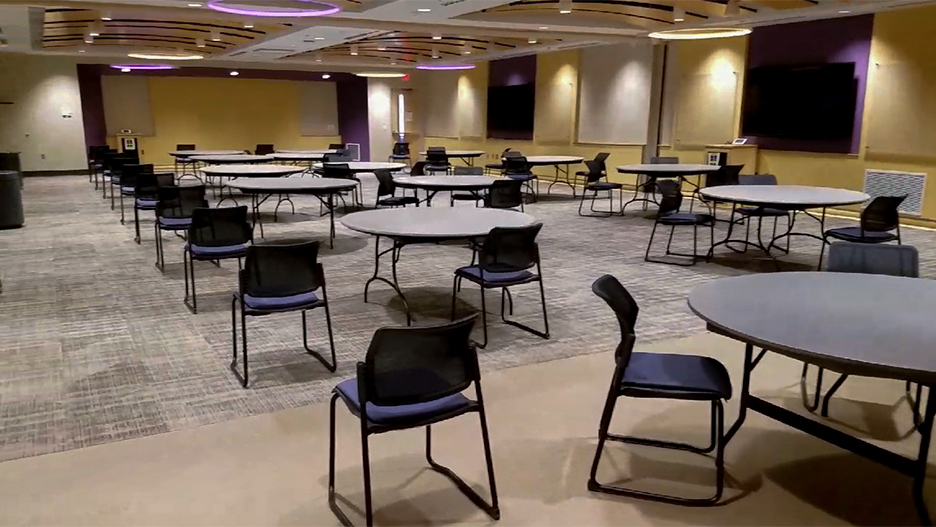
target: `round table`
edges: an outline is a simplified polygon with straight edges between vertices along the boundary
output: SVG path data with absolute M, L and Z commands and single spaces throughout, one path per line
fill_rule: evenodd
M 375 243 L 375 265 L 374 274 L 365 284 L 364 299 L 367 303 L 368 287 L 376 280 L 390 285 L 404 302 L 408 325 L 412 320 L 409 305 L 397 281 L 396 267 L 402 249 L 405 245 L 421 243 L 435 243 L 441 241 L 480 238 L 486 236 L 494 227 L 524 227 L 536 223 L 536 218 L 527 214 L 510 210 L 466 207 L 437 208 L 414 207 L 406 208 L 384 209 L 352 213 L 341 219 L 341 223 L 349 229 L 378 237 Z M 392 281 L 379 275 L 381 257 L 391 253 Z M 391 248 L 380 251 L 380 237 L 389 238 L 392 242 Z
M 210 164 L 221 164 L 264 163 L 271 161 L 271 157 L 264 155 L 260 155 L 241 154 L 239 155 L 192 155 L 188 159 L 195 162 Z
M 348 162 L 338 161 L 330 164 L 348 165 L 347 166 L 348 171 L 355 173 L 367 173 L 372 172 L 375 170 L 383 170 L 398 171 L 407 167 L 407 165 L 402 163 L 382 162 L 358 162 L 350 161 Z M 315 169 L 321 169 L 325 165 L 322 163 L 317 163 L 312 167 Z
M 575 198 L 576 190 L 570 174 L 570 165 L 582 163 L 585 159 L 580 156 L 525 156 L 527 162 L 531 167 L 540 166 L 554 166 L 556 173 L 556 177 L 550 184 L 546 190 L 548 195 L 553 185 L 559 183 L 563 183 L 571 187 Z M 564 175 L 565 181 L 560 180 L 560 175 Z
M 393 178 L 397 187 L 426 190 L 427 194 L 426 204 L 430 206 L 435 194 L 441 191 L 465 191 L 473 194 L 480 199 L 478 193 L 488 189 L 496 182 L 496 178 L 484 176 L 400 176 Z
M 259 223 L 263 235 L 259 212 L 259 206 L 275 194 L 281 195 L 300 194 L 316 196 L 326 208 L 330 217 L 330 243 L 333 248 L 335 233 L 334 208 L 334 195 L 351 190 L 358 184 L 354 180 L 310 177 L 273 178 L 242 178 L 231 181 L 227 186 L 252 196 L 253 214 L 254 224 Z
M 645 211 L 648 203 L 657 203 L 653 197 L 655 180 L 661 178 L 678 178 L 681 182 L 685 181 L 690 184 L 685 178 L 694 175 L 700 176 L 717 172 L 722 168 L 716 165 L 700 164 L 628 164 L 614 167 L 618 173 L 625 174 L 644 175 L 648 178 L 641 184 L 636 185 L 634 197 L 622 206 L 622 212 L 630 204 L 636 202 L 643 202 Z M 697 189 L 701 187 L 701 180 L 694 185 Z M 642 189 L 644 197 L 638 197 Z
M 475 157 L 476 158 L 482 157 L 485 153 L 484 151 L 476 150 L 446 150 L 444 153 L 446 159 L 459 158 L 464 163 L 469 166 L 473 166 Z M 429 154 L 426 152 L 419 152 L 419 155 L 425 157 Z M 439 151 L 438 155 L 442 155 L 443 153 Z
M 930 389 L 923 423 L 917 428 L 922 436 L 918 459 L 911 460 L 749 394 L 750 374 L 761 358 L 752 359 L 754 346 L 846 374 L 902 380 L 930 386 L 936 384 L 936 324 L 932 324 L 932 315 L 936 310 L 936 281 L 878 275 L 827 273 L 767 273 L 715 280 L 693 290 L 688 301 L 693 312 L 707 322 L 709 330 L 747 344 L 741 394 L 741 415 L 725 437 L 726 443 L 741 425 L 747 408 L 773 418 L 914 477 L 914 494 L 919 512 L 925 521 L 929 519 L 921 497 L 936 402 L 936 390 Z
M 253 165 L 249 164 L 223 164 L 221 165 L 211 165 L 198 169 L 202 172 L 212 176 L 225 177 L 250 177 L 254 178 L 271 177 L 281 177 L 302 172 L 305 170 L 299 167 L 268 164 L 257 164 Z
M 185 158 L 194 156 L 207 155 L 211 156 L 216 155 L 244 155 L 244 150 L 178 150 L 168 153 L 174 157 L 183 157 Z
M 760 249 L 769 255 L 771 250 L 781 238 L 795 236 L 806 236 L 822 241 L 824 250 L 824 225 L 827 208 L 859 204 L 871 199 L 868 194 L 851 190 L 822 187 L 783 185 L 727 185 L 700 189 L 699 193 L 704 199 L 716 202 L 732 203 L 732 219 L 729 223 L 729 229 L 725 239 L 714 244 L 709 254 L 719 245 L 734 243 L 753 246 Z M 766 246 L 760 239 L 760 231 L 756 243 L 746 239 L 732 239 L 734 214 L 739 204 L 764 209 L 775 209 L 795 212 L 790 217 L 787 231 L 776 236 Z M 802 212 L 820 223 L 820 235 L 792 231 L 797 216 L 796 212 Z M 820 207 L 823 211 L 819 217 L 806 211 Z M 821 269 L 822 255 L 820 255 L 819 265 Z
M 312 152 L 276 152 L 268 156 L 274 160 L 279 161 L 299 163 L 308 163 L 308 169 L 311 170 L 314 162 L 322 161 L 328 153 Z
M 338 154 L 340 150 L 334 149 L 322 149 L 318 150 L 276 150 L 276 154 L 300 154 L 317 155 Z

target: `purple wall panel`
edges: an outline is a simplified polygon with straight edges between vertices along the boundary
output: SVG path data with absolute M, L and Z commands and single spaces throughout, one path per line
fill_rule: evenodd
M 489 86 L 493 87 L 512 86 L 535 83 L 536 77 L 536 65 L 537 61 L 535 55 L 530 55 L 518 57 L 498 60 L 494 60 L 489 63 Z
M 850 17 L 759 27 L 750 35 L 748 55 L 748 69 L 769 66 L 841 63 L 854 62 L 858 87 L 853 133 L 850 139 L 828 141 L 824 140 L 799 140 L 779 138 L 755 137 L 755 142 L 763 149 L 840 153 L 857 153 L 859 149 L 874 17 L 872 14 Z
M 361 159 L 369 159 L 369 144 L 367 86 L 366 79 L 347 73 L 332 73 L 328 81 L 322 79 L 323 72 L 292 71 L 280 70 L 249 70 L 239 69 L 239 79 L 254 79 L 336 82 L 338 95 L 339 132 L 344 142 L 361 144 Z M 82 101 L 82 107 L 86 141 L 89 146 L 106 144 L 106 130 L 102 89 L 100 80 L 103 75 L 135 75 L 169 77 L 206 77 L 225 78 L 230 77 L 230 69 L 222 68 L 188 67 L 166 71 L 138 71 L 123 73 L 106 65 L 80 64 L 78 68 L 78 77 Z

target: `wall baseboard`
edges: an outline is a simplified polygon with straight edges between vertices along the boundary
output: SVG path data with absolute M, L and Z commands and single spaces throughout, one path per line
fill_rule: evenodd
M 89 175 L 88 169 L 75 169 L 73 170 L 64 170 L 42 171 L 23 171 L 23 177 L 36 177 L 59 176 L 85 175 Z

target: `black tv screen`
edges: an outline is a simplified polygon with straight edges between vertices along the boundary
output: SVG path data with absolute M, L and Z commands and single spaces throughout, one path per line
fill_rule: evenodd
M 535 86 L 530 83 L 521 85 L 509 86 L 497 86 L 488 88 L 487 116 L 487 138 L 521 140 L 533 140 L 535 97 Z
M 850 138 L 853 132 L 857 93 L 857 83 L 854 63 L 836 63 L 816 66 L 786 66 L 753 68 L 747 71 L 743 103 L 742 135 L 809 140 L 833 140 Z

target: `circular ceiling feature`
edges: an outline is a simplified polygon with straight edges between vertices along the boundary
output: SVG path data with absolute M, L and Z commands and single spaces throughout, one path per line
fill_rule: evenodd
M 450 70 L 468 70 L 476 68 L 474 64 L 464 64 L 442 65 L 427 64 L 417 65 L 417 69 L 422 70 L 439 70 L 443 71 Z
M 695 40 L 736 37 L 746 35 L 751 33 L 751 29 L 743 28 L 696 28 L 694 29 L 680 29 L 668 30 L 650 33 L 648 37 L 663 40 Z
M 177 69 L 173 66 L 167 65 L 143 64 L 128 64 L 124 65 L 111 65 L 110 67 L 114 69 L 132 71 L 159 71 Z
M 338 6 L 317 0 L 274 0 L 252 3 L 245 2 L 241 0 L 212 0 L 207 3 L 208 8 L 217 11 L 230 14 L 255 17 L 288 17 L 293 18 L 310 17 L 331 15 L 340 11 Z
M 176 53 L 168 52 L 136 52 L 134 53 L 129 53 L 127 57 L 143 60 L 158 60 L 181 61 L 201 60 L 205 56 L 198 54 L 180 52 Z

